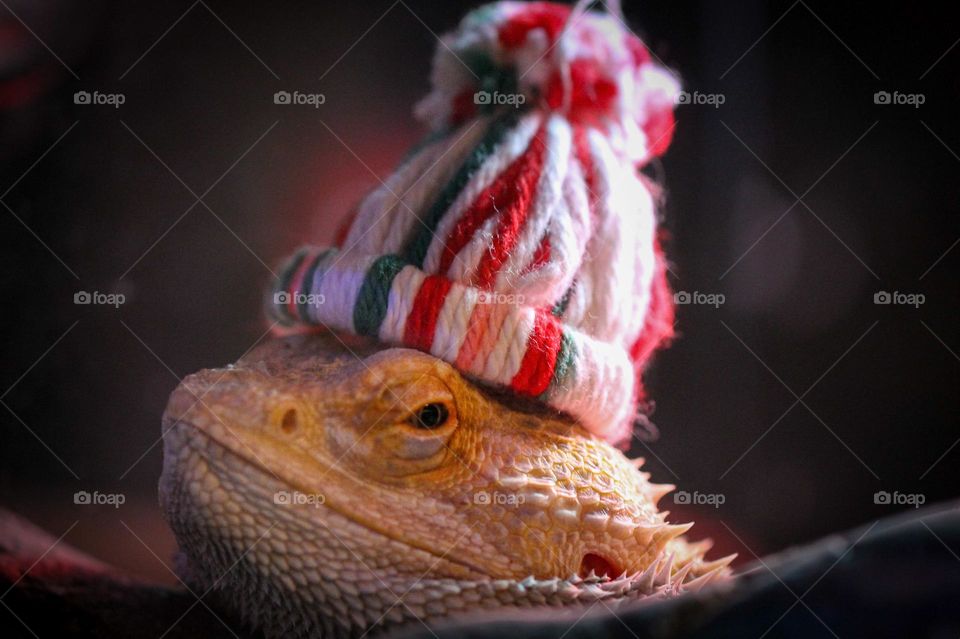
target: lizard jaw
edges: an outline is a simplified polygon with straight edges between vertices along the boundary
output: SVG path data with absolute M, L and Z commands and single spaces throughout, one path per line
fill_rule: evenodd
M 486 581 L 486 576 L 445 557 L 436 556 L 365 527 L 324 504 L 277 500 L 277 495 L 293 493 L 289 485 L 190 424 L 180 422 L 169 426 L 164 433 L 164 466 L 160 482 L 160 505 L 180 545 L 179 576 L 198 592 L 212 591 L 229 608 L 239 612 L 253 628 L 262 628 L 267 636 L 359 636 L 376 625 L 398 624 L 439 615 L 436 602 L 428 612 L 424 595 L 410 591 L 428 590 L 432 602 L 449 596 L 450 584 Z M 425 565 L 461 578 L 423 579 Z
M 609 578 L 592 574 L 544 579 L 492 579 L 481 572 L 464 572 L 460 577 L 433 575 L 464 567 L 371 530 L 322 504 L 298 503 L 276 504 L 275 495 L 290 486 L 190 424 L 171 424 L 164 435 L 164 468 L 160 484 L 161 504 L 188 560 L 183 578 L 204 591 L 212 589 L 243 614 L 252 626 L 263 628 L 267 636 L 312 636 L 319 630 L 333 636 L 361 636 L 375 626 L 435 621 L 449 616 L 504 606 L 588 606 L 601 600 L 610 604 L 697 589 L 724 579 L 730 558 L 701 565 L 693 576 L 690 563 L 678 570 L 674 554 L 663 555 L 641 574 Z M 428 576 L 423 566 L 435 569 Z

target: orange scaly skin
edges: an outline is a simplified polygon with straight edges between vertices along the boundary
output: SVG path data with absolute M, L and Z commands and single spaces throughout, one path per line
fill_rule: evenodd
M 270 636 L 358 636 L 372 628 L 501 606 L 570 605 L 604 599 L 610 603 L 678 593 L 726 575 L 731 557 L 707 563 L 703 557 L 710 543 L 689 544 L 681 536 L 692 524 L 668 525 L 655 504 L 673 486 L 652 484 L 627 457 L 564 417 L 477 386 L 443 362 L 417 351 L 366 346 L 349 349 L 331 337 L 311 336 L 271 341 L 226 369 L 205 370 L 187 377 L 172 395 L 164 418 L 164 469 L 160 484 L 161 504 L 181 546 L 183 576 L 202 590 L 220 590 L 223 600 Z M 446 408 L 446 421 L 432 429 L 417 424 L 417 411 L 430 404 Z

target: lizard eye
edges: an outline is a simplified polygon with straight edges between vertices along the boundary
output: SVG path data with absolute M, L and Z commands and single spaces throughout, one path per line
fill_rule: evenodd
M 424 429 L 430 430 L 438 428 L 444 425 L 449 420 L 449 411 L 445 404 L 439 403 L 428 403 L 419 408 L 411 417 L 410 422 L 414 427 Z

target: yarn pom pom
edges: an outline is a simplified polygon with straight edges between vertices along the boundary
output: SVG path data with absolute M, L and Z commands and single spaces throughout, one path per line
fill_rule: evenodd
M 573 122 L 603 130 L 627 160 L 641 164 L 665 151 L 671 140 L 674 123 L 673 111 L 680 89 L 676 76 L 653 60 L 644 43 L 627 29 L 619 15 L 581 9 L 583 2 L 574 7 L 546 2 L 521 2 L 505 1 L 483 6 L 469 13 L 454 32 L 446 34 L 437 50 L 433 64 L 431 93 L 416 107 L 417 118 L 434 128 L 459 125 L 467 120 L 499 109 L 533 107 L 562 114 Z

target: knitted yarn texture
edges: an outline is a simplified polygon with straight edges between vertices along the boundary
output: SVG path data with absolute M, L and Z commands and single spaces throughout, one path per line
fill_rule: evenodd
M 643 391 L 640 375 L 654 351 L 673 335 L 673 306 L 657 236 L 656 196 L 638 170 L 669 146 L 679 85 L 673 74 L 654 61 L 643 43 L 626 28 L 619 16 L 551 3 L 498 2 L 471 11 L 437 49 L 432 69 L 432 89 L 414 113 L 432 131 L 384 183 L 360 202 L 334 248 L 304 247 L 287 260 L 268 297 L 268 312 L 285 326 L 322 327 L 426 351 L 476 380 L 506 389 L 573 416 L 596 435 L 618 444 L 629 437 Z

